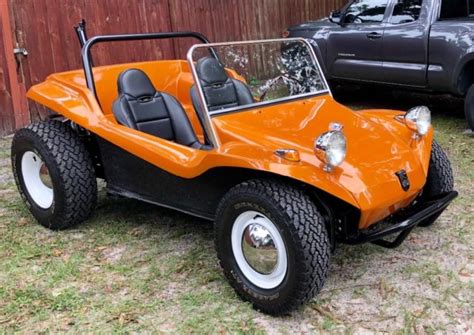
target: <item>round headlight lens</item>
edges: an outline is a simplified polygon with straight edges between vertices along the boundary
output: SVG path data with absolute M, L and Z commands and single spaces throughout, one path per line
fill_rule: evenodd
M 315 152 L 317 157 L 322 161 L 327 164 L 326 168 L 331 169 L 342 164 L 345 159 L 347 150 L 347 146 L 346 139 L 344 135 L 341 131 L 330 131 L 323 134 L 316 140 L 315 145 Z
M 415 131 L 420 135 L 425 135 L 428 133 L 431 126 L 431 112 L 429 108 L 425 106 L 420 106 L 412 109 L 408 111 L 408 112 L 405 116 L 405 122 L 409 128 Z

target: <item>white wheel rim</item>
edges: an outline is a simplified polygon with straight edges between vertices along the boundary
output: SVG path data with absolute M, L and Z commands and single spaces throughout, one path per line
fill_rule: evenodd
M 283 281 L 286 275 L 288 263 L 286 247 L 281 235 L 274 223 L 261 213 L 254 211 L 248 211 L 239 215 L 235 221 L 232 229 L 231 238 L 232 249 L 234 257 L 240 269 L 245 277 L 254 285 L 263 289 L 273 289 L 279 286 Z M 248 228 L 255 225 L 272 235 L 271 236 L 273 244 L 276 249 L 277 258 L 275 267 L 271 272 L 267 274 L 256 271 L 254 267 L 248 262 L 243 250 L 244 236 Z
M 23 155 L 21 162 L 21 171 L 24 183 L 27 191 L 32 200 L 34 201 L 37 206 L 43 209 L 47 209 L 52 206 L 54 198 L 54 194 L 51 182 L 46 180 L 50 180 L 49 171 L 45 164 L 39 155 L 31 151 L 27 151 Z

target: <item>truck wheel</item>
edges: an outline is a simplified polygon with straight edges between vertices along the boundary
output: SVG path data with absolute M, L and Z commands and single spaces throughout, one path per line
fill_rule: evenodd
M 220 203 L 217 213 L 215 228 L 215 242 L 218 258 L 227 278 L 240 297 L 252 303 L 255 308 L 269 314 L 278 315 L 289 313 L 316 295 L 322 287 L 327 276 L 330 262 L 330 245 L 324 219 L 307 195 L 291 186 L 275 181 L 253 180 L 241 184 L 230 190 Z
M 422 196 L 424 200 L 429 200 L 434 198 L 439 195 L 453 191 L 454 187 L 454 179 L 451 164 L 448 157 L 439 144 L 435 141 L 433 141 L 432 151 L 427 182 L 424 188 Z M 434 224 L 441 214 L 441 213 L 419 224 L 422 227 L 427 227 Z
M 51 121 L 40 123 L 34 123 L 16 133 L 13 140 L 11 157 L 14 176 L 20 193 L 31 213 L 41 225 L 54 230 L 62 230 L 75 225 L 87 219 L 94 210 L 97 200 L 97 184 L 93 165 L 90 157 L 85 147 L 75 132 L 66 124 L 56 121 Z
M 464 106 L 466 120 L 470 129 L 474 131 L 474 85 L 472 85 L 469 89 L 465 99 L 465 108 Z

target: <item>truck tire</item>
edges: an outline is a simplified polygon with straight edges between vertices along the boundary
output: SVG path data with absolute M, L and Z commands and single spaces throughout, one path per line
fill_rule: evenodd
M 435 141 L 433 141 L 432 150 L 427 181 L 423 191 L 423 199 L 428 201 L 440 195 L 453 191 L 454 187 L 454 179 L 451 164 L 448 157 L 439 144 Z M 427 227 L 434 224 L 441 214 L 441 213 L 419 224 L 422 227 Z
M 328 273 L 330 261 L 330 244 L 324 218 L 309 197 L 299 190 L 281 182 L 266 180 L 252 180 L 236 186 L 227 193 L 218 207 L 215 226 L 215 245 L 220 264 L 226 277 L 237 293 L 243 300 L 250 301 L 257 310 L 273 315 L 281 315 L 291 312 L 315 296 L 322 288 Z
M 88 152 L 77 134 L 65 123 L 51 120 L 47 122 L 35 123 L 16 132 L 13 140 L 11 154 L 13 172 L 19 191 L 29 210 L 40 224 L 52 230 L 62 230 L 73 226 L 85 220 L 93 213 L 97 200 L 97 183 L 93 164 Z
M 472 85 L 469 89 L 467 94 L 465 98 L 465 108 L 464 106 L 465 115 L 469 128 L 474 131 L 474 85 Z

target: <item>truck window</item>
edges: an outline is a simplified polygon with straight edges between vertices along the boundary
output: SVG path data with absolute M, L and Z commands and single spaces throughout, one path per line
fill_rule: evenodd
M 402 24 L 417 21 L 420 15 L 422 3 L 422 0 L 398 0 L 396 5 L 395 5 L 393 13 L 389 23 L 398 24 Z
M 464 18 L 474 15 L 474 0 L 443 0 L 441 9 L 440 18 L 441 20 L 445 19 L 449 19 Z
M 388 3 L 388 0 L 355 0 L 350 7 L 346 11 L 344 19 L 344 23 L 360 24 L 373 23 L 380 23 L 383 21 Z

